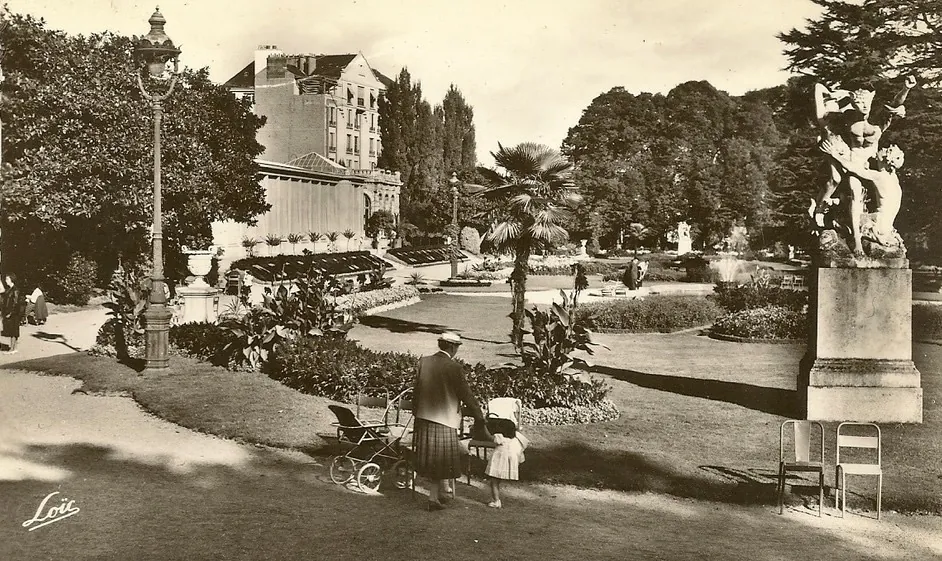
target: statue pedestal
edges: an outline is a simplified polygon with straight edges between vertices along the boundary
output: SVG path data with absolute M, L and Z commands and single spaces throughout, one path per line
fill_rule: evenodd
M 217 316 L 214 304 L 214 299 L 220 294 L 221 290 L 210 286 L 196 286 L 194 282 L 194 285 L 178 288 L 177 293 L 183 300 L 183 313 L 179 323 L 204 322 L 216 322 Z
M 799 388 L 804 394 L 807 419 L 826 421 L 848 421 L 921 423 L 923 415 L 920 375 L 912 360 L 912 271 L 907 268 L 852 268 L 822 267 L 814 271 L 809 305 L 810 325 L 808 348 Z M 908 267 L 908 263 L 893 263 L 891 267 Z

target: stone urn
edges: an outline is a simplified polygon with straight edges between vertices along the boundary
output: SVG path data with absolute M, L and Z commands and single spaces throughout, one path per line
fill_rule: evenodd
M 216 252 L 214 249 L 200 250 L 183 248 L 183 253 L 188 256 L 188 268 L 191 274 L 195 275 L 196 279 L 188 286 L 197 287 L 209 287 L 205 280 L 205 276 L 209 273 L 212 267 L 212 259 Z

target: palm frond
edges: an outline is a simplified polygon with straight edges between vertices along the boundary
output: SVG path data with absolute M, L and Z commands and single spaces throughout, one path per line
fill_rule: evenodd
M 541 242 L 549 244 L 552 243 L 560 243 L 568 240 L 568 232 L 562 227 L 557 224 L 550 223 L 544 224 L 535 222 L 527 229 L 530 237 Z
M 493 223 L 485 235 L 485 239 L 489 241 L 501 249 L 518 238 L 523 230 L 522 225 L 518 222 L 510 220 Z

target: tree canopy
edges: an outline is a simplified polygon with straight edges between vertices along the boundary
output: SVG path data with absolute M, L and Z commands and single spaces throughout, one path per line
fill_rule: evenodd
M 0 111 L 4 126 L 4 161 L 13 167 L 4 171 L 2 244 L 5 264 L 28 263 L 31 270 L 59 267 L 70 254 L 79 253 L 96 261 L 103 270 L 110 270 L 121 257 L 127 264 L 147 260 L 153 208 L 153 111 L 138 89 L 131 39 L 109 33 L 75 36 L 47 29 L 43 20 L 13 14 L 2 31 L 3 99 Z M 182 71 L 172 96 L 164 102 L 162 137 L 162 201 L 168 277 L 183 275 L 180 246 L 207 246 L 211 241 L 211 221 L 229 219 L 250 223 L 268 207 L 254 160 L 263 150 L 254 136 L 264 121 L 252 113 L 248 104 L 209 80 L 207 69 Z M 161 92 L 166 84 L 148 83 L 149 87 Z
M 780 138 L 768 106 L 750 100 L 733 98 L 706 82 L 687 82 L 672 89 L 667 95 L 643 93 L 635 96 L 619 86 L 597 97 L 583 113 L 578 125 L 572 128 L 563 144 L 563 152 L 571 157 L 576 168 L 575 177 L 587 200 L 580 210 L 581 227 L 597 238 L 605 238 L 610 244 L 626 235 L 631 224 L 642 224 L 654 240 L 663 241 L 680 220 L 689 220 L 694 226 L 699 242 L 709 245 L 723 238 L 733 225 L 763 226 L 768 218 L 764 202 L 767 195 L 769 174 Z
M 455 85 L 451 85 L 441 105 L 433 106 L 423 98 L 421 84 L 413 81 L 408 69 L 403 68 L 394 83 L 389 86 L 380 102 L 380 113 L 383 125 L 381 135 L 383 149 L 378 165 L 384 168 L 400 171 L 403 184 L 400 199 L 400 220 L 408 225 L 402 231 L 412 232 L 421 237 L 438 237 L 446 233 L 452 220 L 452 192 L 447 180 L 456 171 L 463 182 L 474 182 L 476 164 L 473 110 Z M 481 213 L 479 201 L 462 197 L 459 207 L 459 222 L 463 224 L 475 223 L 475 216 Z

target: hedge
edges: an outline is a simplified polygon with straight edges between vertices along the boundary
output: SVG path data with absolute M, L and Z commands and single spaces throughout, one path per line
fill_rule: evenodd
M 581 304 L 576 310 L 575 319 L 590 329 L 611 329 L 636 333 L 658 332 L 667 333 L 712 323 L 715 319 L 723 315 L 723 310 L 709 299 L 703 297 L 683 296 L 655 295 L 640 299 L 615 299 Z

